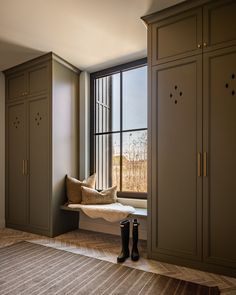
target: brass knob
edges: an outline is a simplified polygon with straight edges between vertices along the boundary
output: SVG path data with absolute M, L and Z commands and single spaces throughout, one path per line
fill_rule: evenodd
M 201 44 L 198 44 L 197 47 L 200 48 L 201 48 Z
M 204 47 L 207 47 L 207 43 L 205 41 L 203 44 Z

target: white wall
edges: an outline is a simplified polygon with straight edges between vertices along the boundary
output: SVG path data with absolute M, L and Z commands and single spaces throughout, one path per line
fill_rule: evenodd
M 80 103 L 79 107 L 80 113 L 79 118 L 79 129 L 80 135 L 79 150 L 80 154 L 79 159 L 80 167 L 79 176 L 81 180 L 87 178 L 89 175 L 89 170 L 90 160 L 89 162 L 90 155 L 89 150 L 90 152 L 90 144 L 89 146 L 90 138 L 90 122 L 89 118 L 90 102 L 89 98 L 90 96 L 90 77 L 89 73 L 84 71 L 80 75 Z
M 4 76 L 2 72 L 0 72 L 0 228 L 4 227 L 5 225 L 5 80 Z

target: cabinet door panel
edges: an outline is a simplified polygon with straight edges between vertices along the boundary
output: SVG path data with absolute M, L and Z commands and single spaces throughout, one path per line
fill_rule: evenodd
M 201 137 L 202 116 L 201 111 L 201 58 L 190 58 L 183 61 L 169 64 L 164 66 L 160 66 L 154 69 L 153 94 L 153 99 L 157 99 L 157 104 L 156 108 L 157 120 L 155 124 L 157 129 L 156 136 L 156 149 L 152 152 L 157 154 L 156 165 L 157 165 L 156 178 L 156 184 L 157 196 L 155 191 L 151 191 L 152 199 L 156 199 L 152 209 L 153 229 L 154 234 L 152 243 L 153 251 L 160 253 L 198 260 L 201 258 L 201 188 L 202 182 L 201 177 L 197 177 L 197 153 L 201 151 L 201 146 L 202 142 Z M 153 112 L 152 118 L 156 117 Z
M 40 98 L 29 101 L 29 163 L 30 167 L 29 172 L 29 197 L 30 225 L 38 228 L 47 229 L 49 228 L 49 212 L 50 208 L 49 187 L 49 133 L 48 102 L 47 97 L 40 97 Z
M 177 16 L 169 18 L 152 25 L 152 64 L 157 64 L 161 62 L 166 62 L 168 58 L 171 59 L 181 58 L 188 55 L 195 54 L 201 52 L 201 49 L 198 49 L 198 44 L 202 44 L 202 8 L 189 11 Z
M 204 42 L 207 42 L 210 48 L 208 49 L 213 49 L 212 47 L 216 48 L 225 47 L 236 44 L 236 21 L 235 17 L 236 13 L 236 4 L 235 0 L 223 0 L 217 1 L 209 5 L 204 8 Z
M 25 94 L 26 88 L 25 77 L 25 73 L 23 72 L 21 72 L 8 77 L 7 78 L 7 98 L 10 100 L 23 97 Z
M 26 225 L 27 221 L 27 189 L 26 176 L 23 172 L 23 162 L 26 158 L 26 124 L 25 107 L 24 103 L 13 105 L 8 105 L 7 108 L 7 172 L 7 183 L 6 187 L 7 193 L 7 218 L 8 222 L 15 224 L 22 225 Z
M 205 90 L 204 95 L 205 107 L 204 120 L 205 124 L 204 133 L 204 150 L 208 152 L 208 176 L 204 178 L 204 246 L 204 257 L 205 261 L 227 266 L 231 266 L 236 267 L 236 219 L 235 215 L 236 203 L 236 123 L 236 47 L 234 47 L 207 54 L 204 61 L 205 67 Z
M 33 95 L 37 94 L 41 92 L 45 92 L 48 90 L 49 84 L 49 72 L 47 64 L 42 66 L 33 68 L 28 71 L 28 84 L 29 94 L 33 94 Z

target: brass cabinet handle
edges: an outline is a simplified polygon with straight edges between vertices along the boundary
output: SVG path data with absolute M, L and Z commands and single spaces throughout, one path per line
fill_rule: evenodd
M 203 176 L 206 177 L 207 177 L 207 152 L 204 152 L 203 157 Z
M 23 160 L 22 163 L 22 174 L 25 175 L 25 160 Z
M 198 170 L 198 177 L 201 177 L 201 154 L 202 153 L 198 152 L 198 157 L 197 155 L 198 160 L 197 158 L 198 164 L 197 163 Z
M 197 47 L 200 48 L 201 48 L 201 44 L 198 44 Z
M 28 160 L 25 160 L 25 175 L 28 175 Z
M 203 44 L 204 47 L 207 47 L 207 43 L 205 41 Z
M 23 160 L 22 163 L 22 174 L 24 175 L 28 175 L 28 160 Z

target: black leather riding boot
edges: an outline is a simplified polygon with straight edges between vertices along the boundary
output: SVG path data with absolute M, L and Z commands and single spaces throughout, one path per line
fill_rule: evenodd
M 121 233 L 122 249 L 120 254 L 117 258 L 117 262 L 124 262 L 129 256 L 129 242 L 130 228 L 130 224 L 129 220 L 125 220 L 125 221 L 120 222 Z
M 131 258 L 133 261 L 137 261 L 139 258 L 138 244 L 138 229 L 139 223 L 136 218 L 135 220 L 134 218 L 133 223 L 133 232 L 132 230 L 133 238 L 133 245 L 132 247 Z

